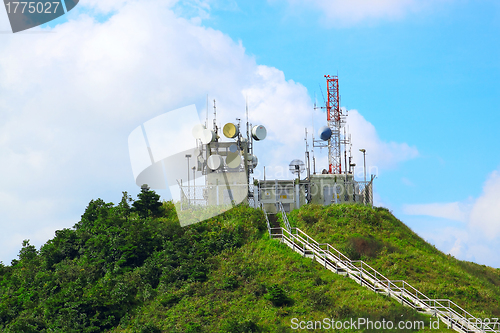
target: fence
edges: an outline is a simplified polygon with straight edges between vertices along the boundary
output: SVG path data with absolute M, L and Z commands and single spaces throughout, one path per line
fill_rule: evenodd
M 180 206 L 182 210 L 195 207 L 202 207 L 226 205 L 235 205 L 245 201 L 252 207 L 257 208 L 256 201 L 254 197 L 254 185 L 239 184 L 221 185 L 183 185 L 179 184 L 180 192 Z

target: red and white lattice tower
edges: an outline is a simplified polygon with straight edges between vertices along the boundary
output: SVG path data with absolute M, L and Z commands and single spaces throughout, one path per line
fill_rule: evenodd
M 329 142 L 328 149 L 329 147 L 329 174 L 342 174 L 341 159 L 341 136 L 342 116 L 342 112 L 340 108 L 339 97 L 339 91 L 338 76 L 325 75 L 327 82 L 327 90 L 328 94 L 327 107 L 327 117 L 328 125 L 332 132 Z

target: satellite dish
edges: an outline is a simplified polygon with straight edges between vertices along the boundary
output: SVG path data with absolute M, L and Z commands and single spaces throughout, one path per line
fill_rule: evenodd
M 305 163 L 302 161 L 298 159 L 294 159 L 289 165 L 289 169 L 291 173 L 299 175 L 301 173 L 305 171 Z
M 254 140 L 259 141 L 263 140 L 265 139 L 267 135 L 267 131 L 265 127 L 263 125 L 253 126 L 251 133 L 252 131 L 252 136 Z
M 248 155 L 247 156 L 247 161 L 252 164 L 253 168 L 255 168 L 257 166 L 258 162 L 258 158 L 255 156 L 250 154 Z
M 239 152 L 233 153 L 231 152 L 227 154 L 226 161 L 226 165 L 230 168 L 236 168 L 240 166 L 241 162 L 241 156 Z
M 214 141 L 215 141 L 216 135 L 214 131 L 208 129 L 204 129 L 201 133 L 200 139 L 203 144 L 208 144 Z
M 325 141 L 329 140 L 332 135 L 332 133 L 331 129 L 327 126 L 324 126 L 320 128 L 318 133 L 321 140 Z
M 210 169 L 214 171 L 220 168 L 222 164 L 222 157 L 219 155 L 211 155 L 207 160 L 207 165 Z
M 232 123 L 228 123 L 224 125 L 223 130 L 223 134 L 228 138 L 234 138 L 238 136 L 239 132 L 238 126 Z
M 203 131 L 206 129 L 204 125 L 200 124 L 196 124 L 193 128 L 192 130 L 192 134 L 196 139 L 200 139 L 202 136 Z
M 238 150 L 238 148 L 236 144 L 233 144 L 229 146 L 229 152 L 234 153 L 236 153 Z
M 252 164 L 253 168 L 256 168 L 258 164 L 258 158 L 256 156 L 252 156 Z

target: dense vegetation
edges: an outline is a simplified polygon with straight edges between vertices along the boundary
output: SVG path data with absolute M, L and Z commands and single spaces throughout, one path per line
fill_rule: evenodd
M 135 202 L 125 192 L 120 204 L 107 203 L 99 199 L 90 202 L 81 219 L 73 228 L 57 231 L 55 236 L 38 250 L 26 240 L 18 256 L 9 266 L 0 264 L 0 332 L 139 332 L 290 332 L 292 318 L 303 320 L 366 318 L 373 320 L 423 320 L 428 323 L 430 318 L 403 307 L 387 297 L 375 294 L 344 277 L 333 274 L 311 260 L 303 257 L 276 241 L 269 241 L 263 212 L 242 205 L 204 222 L 181 228 L 172 202 L 160 202 L 157 193 L 143 189 Z M 327 229 L 332 225 L 332 241 L 338 239 L 338 223 L 345 223 L 346 230 L 340 244 L 354 255 L 366 256 L 357 245 L 365 237 L 370 237 L 368 258 L 383 269 L 394 267 L 390 275 L 418 282 L 419 274 L 404 268 L 408 257 L 415 249 L 414 256 L 427 255 L 438 263 L 447 263 L 449 271 L 471 275 L 488 271 L 491 276 L 479 277 L 469 283 L 483 296 L 481 281 L 491 278 L 490 285 L 498 284 L 498 272 L 450 258 L 420 240 L 384 209 L 307 206 L 291 215 L 293 222 L 317 233 L 318 237 L 328 237 Z M 391 224 L 401 237 L 381 239 L 382 231 Z M 371 236 L 355 225 L 364 223 L 378 231 Z M 440 291 L 442 277 L 434 285 L 428 280 L 428 287 Z M 388 265 L 390 261 L 398 258 L 404 261 Z M 481 298 L 482 303 L 490 306 L 489 299 Z M 329 216 L 338 210 L 343 216 Z

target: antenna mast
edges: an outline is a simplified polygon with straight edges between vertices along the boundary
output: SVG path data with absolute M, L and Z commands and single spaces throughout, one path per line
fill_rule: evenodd
M 341 136 L 342 116 L 342 112 L 340 108 L 339 97 L 339 91 L 338 76 L 325 75 L 327 82 L 327 90 L 328 94 L 327 99 L 327 115 L 328 125 L 332 132 L 329 142 L 328 148 L 329 150 L 328 158 L 329 162 L 329 174 L 342 174 L 341 159 L 342 161 L 341 152 Z
M 218 130 L 216 122 L 216 101 L 214 98 L 213 103 L 214 103 L 213 106 L 214 114 L 213 125 L 213 129 L 216 135 L 218 135 Z
M 250 142 L 250 127 L 249 123 L 248 106 L 248 100 L 246 97 L 246 127 L 247 143 L 250 145 L 249 150 L 250 153 L 253 154 L 253 146 Z

